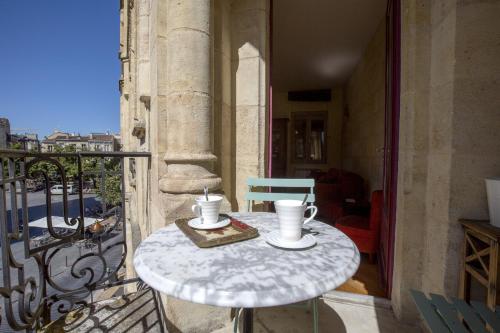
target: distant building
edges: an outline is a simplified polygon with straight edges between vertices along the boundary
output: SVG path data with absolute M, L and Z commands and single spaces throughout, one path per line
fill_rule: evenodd
M 7 149 L 9 148 L 14 149 L 37 150 L 39 149 L 39 144 L 38 135 L 34 133 L 11 133 L 10 124 L 9 120 L 6 118 L 0 118 L 0 149 Z
M 25 150 L 32 151 L 36 150 L 37 152 L 40 148 L 40 142 L 38 138 L 38 134 L 34 133 L 18 133 L 14 134 L 10 134 L 10 145 L 17 144 L 21 144 L 20 148 Z
M 91 133 L 88 140 L 89 150 L 94 151 L 114 151 L 118 150 L 118 144 L 116 139 L 114 135 L 108 133 L 102 134 L 104 133 Z
M 64 132 L 57 131 L 47 136 L 41 143 L 42 152 L 53 152 L 57 146 L 62 147 L 74 146 L 77 151 L 102 151 L 109 152 L 118 150 L 119 145 L 114 135 L 107 133 L 91 133 L 90 135 L 84 136 L 77 134 L 72 134 Z

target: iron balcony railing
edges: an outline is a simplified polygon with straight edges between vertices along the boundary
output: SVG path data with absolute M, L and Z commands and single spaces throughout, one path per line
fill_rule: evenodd
M 125 214 L 125 160 L 129 160 L 131 170 L 136 158 L 150 158 L 150 152 L 86 152 L 64 153 L 36 153 L 19 150 L 0 150 L 0 237 L 2 278 L 0 288 L 1 307 L 0 318 L 0 331 L 34 331 L 77 307 L 89 303 L 105 289 L 138 280 L 124 278 L 123 274 L 127 250 Z M 99 195 L 88 194 L 88 182 L 97 184 Z M 56 197 L 51 191 L 52 184 L 58 184 L 63 194 Z M 72 167 L 73 184 L 69 184 L 67 167 Z M 120 197 L 111 205 L 107 201 L 109 195 Z M 77 194 L 69 194 L 75 187 Z

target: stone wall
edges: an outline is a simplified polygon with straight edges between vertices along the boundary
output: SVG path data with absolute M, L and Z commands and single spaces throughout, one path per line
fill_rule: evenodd
M 327 170 L 330 168 L 339 168 L 341 165 L 341 147 L 343 96 L 342 89 L 332 89 L 332 100 L 329 102 L 298 102 L 288 101 L 288 94 L 285 92 L 273 92 L 273 118 L 282 118 L 289 119 L 288 126 L 287 137 L 287 177 L 296 177 L 296 169 L 318 169 Z M 325 164 L 298 164 L 293 162 L 292 137 L 292 123 L 291 121 L 293 112 L 315 112 L 318 111 L 328 111 L 327 144 L 327 158 Z
M 345 88 L 345 107 L 342 131 L 342 169 L 357 173 L 366 180 L 369 192 L 382 188 L 385 105 L 385 36 L 386 30 L 384 18 L 380 23 L 375 33 L 367 47 L 362 58 L 348 82 Z
M 234 110 L 232 106 L 233 96 L 232 82 L 233 80 L 232 69 L 231 30 L 231 3 L 228 1 L 215 1 L 214 18 L 214 70 L 216 74 L 214 78 L 214 152 L 218 159 L 216 165 L 216 173 L 222 177 L 222 189 L 234 209 L 235 197 L 235 150 L 233 146 L 235 141 L 235 127 L 234 123 L 235 119 Z
M 232 145 L 234 160 L 234 179 L 232 203 L 234 210 L 246 210 L 246 204 L 244 197 L 247 190 L 246 181 L 249 177 L 265 177 L 267 153 L 266 139 L 268 135 L 268 121 L 267 114 L 269 69 L 267 65 L 269 54 L 269 0 L 239 0 L 231 2 L 231 103 L 233 114 L 234 133 Z
M 120 48 L 119 55 L 122 65 L 122 71 L 120 81 L 120 120 L 121 142 L 123 151 L 133 151 L 137 150 L 137 146 L 132 134 L 131 136 L 136 107 L 135 90 L 135 77 L 136 73 L 134 51 L 135 53 L 135 26 L 133 23 L 136 17 L 134 7 L 130 0 L 126 0 L 121 3 L 120 14 Z M 127 277 L 135 277 L 135 272 L 132 265 L 133 249 L 137 246 L 141 239 L 140 225 L 137 221 L 138 212 L 136 191 L 136 175 L 130 167 L 130 163 L 128 159 L 124 162 L 125 188 L 125 204 L 126 214 L 125 227 L 130 231 L 126 240 L 128 251 L 125 265 Z M 135 291 L 135 286 L 131 285 L 126 287 L 128 292 Z
M 408 291 L 412 288 L 454 296 L 458 290 L 463 232 L 457 220 L 462 217 L 481 219 L 488 218 L 484 178 L 500 174 L 500 100 L 497 96 L 499 86 L 500 64 L 498 57 L 500 53 L 500 20 L 500 0 L 490 1 L 438 1 L 431 3 L 427 1 L 403 2 L 402 15 L 402 66 L 400 140 L 394 283 L 392 295 L 393 306 L 398 316 L 410 321 L 419 318 Z

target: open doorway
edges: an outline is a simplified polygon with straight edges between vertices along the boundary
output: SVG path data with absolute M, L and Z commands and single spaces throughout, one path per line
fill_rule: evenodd
M 295 0 L 273 0 L 271 20 L 271 112 L 272 128 L 270 173 L 273 177 L 312 178 L 316 180 L 316 202 L 321 220 L 337 227 L 353 239 L 362 253 L 362 263 L 358 273 L 338 290 L 382 297 L 390 296 L 394 218 L 396 159 L 391 158 L 397 151 L 397 120 L 393 116 L 397 101 L 392 98 L 400 92 L 393 91 L 394 67 L 395 55 L 394 30 L 400 28 L 392 0 L 370 2 L 346 0 L 339 1 L 317 0 L 310 2 Z

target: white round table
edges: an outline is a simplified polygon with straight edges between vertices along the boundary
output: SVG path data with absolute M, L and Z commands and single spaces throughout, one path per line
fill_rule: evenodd
M 134 261 L 135 270 L 140 278 L 154 289 L 174 297 L 191 302 L 225 307 L 252 308 L 289 304 L 314 298 L 343 284 L 357 271 L 360 261 L 360 254 L 354 243 L 342 232 L 324 223 L 313 220 L 304 226 L 304 231 L 313 233 L 317 240 L 316 246 L 303 250 L 287 250 L 274 247 L 266 243 L 264 235 L 280 227 L 275 213 L 231 213 L 230 215 L 258 229 L 261 237 L 245 241 L 212 248 L 199 248 L 174 224 L 158 230 L 143 241 L 135 252 Z

